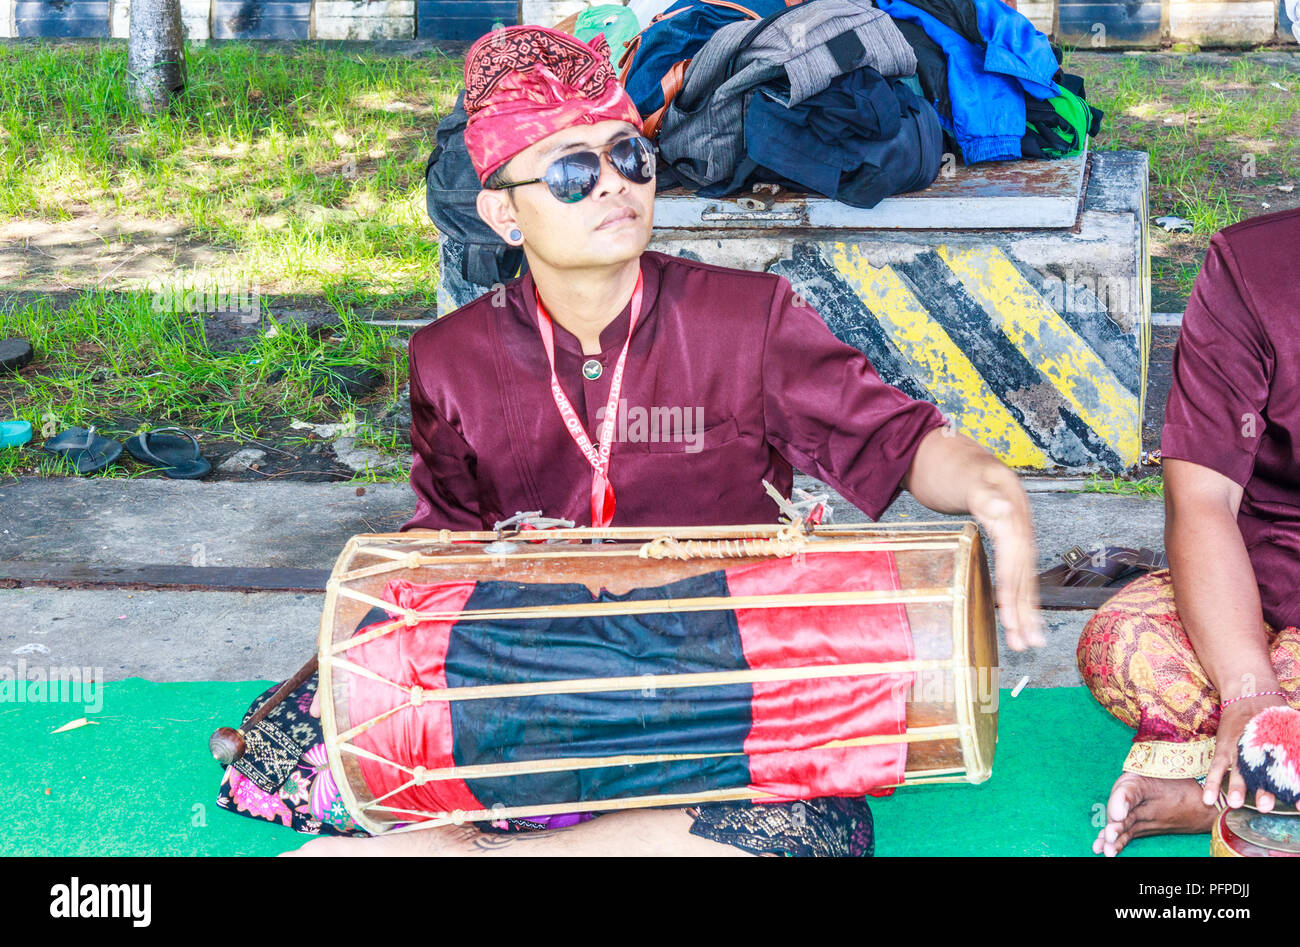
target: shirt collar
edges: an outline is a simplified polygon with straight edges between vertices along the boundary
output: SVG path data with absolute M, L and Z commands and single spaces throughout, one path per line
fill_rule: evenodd
M 642 309 L 633 335 L 645 324 L 656 306 L 660 281 L 660 262 L 657 254 L 651 251 L 644 251 L 640 258 L 643 280 Z M 630 298 L 618 316 L 602 330 L 599 340 L 601 356 L 620 350 L 627 336 L 631 310 Z M 533 334 L 538 334 L 535 289 L 532 272 L 528 271 L 520 282 L 523 306 L 523 315 Z M 579 339 L 559 324 L 553 322 L 555 344 L 557 348 L 563 349 L 581 359 L 591 357 L 584 354 Z

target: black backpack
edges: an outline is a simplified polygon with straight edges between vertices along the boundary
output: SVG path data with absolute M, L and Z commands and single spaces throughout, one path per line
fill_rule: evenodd
M 464 133 L 468 118 L 464 108 L 464 91 L 459 94 L 452 112 L 439 123 L 436 133 L 435 147 L 426 164 L 426 200 L 428 215 L 442 236 L 461 246 L 454 248 L 442 245 L 443 262 L 453 268 L 453 273 L 444 272 L 444 277 L 482 287 L 510 281 L 526 272 L 527 266 L 522 248 L 508 245 L 481 219 L 476 208 L 476 199 L 482 188 L 465 145 Z

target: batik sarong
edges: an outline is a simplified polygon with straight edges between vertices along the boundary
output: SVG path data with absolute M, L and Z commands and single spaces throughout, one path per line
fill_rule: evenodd
M 1084 627 L 1077 649 L 1077 662 L 1085 683 L 1104 708 L 1137 731 L 1122 770 L 1160 778 L 1202 778 L 1208 773 L 1215 750 L 1215 739 L 1220 717 L 1220 697 L 1214 684 L 1209 680 L 1178 617 L 1170 571 L 1160 570 L 1133 581 L 1102 606 Z M 1300 708 L 1300 629 L 1291 627 L 1278 631 L 1266 625 L 1271 663 L 1291 706 Z

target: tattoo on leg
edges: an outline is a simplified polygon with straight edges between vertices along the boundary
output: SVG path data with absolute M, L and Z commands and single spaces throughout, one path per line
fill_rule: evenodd
M 469 842 L 481 834 L 478 829 L 471 825 L 456 826 L 453 833 L 457 837 L 457 841 L 462 842 Z
M 486 833 L 480 832 L 474 842 L 474 846 L 482 851 L 492 851 L 502 849 L 517 841 L 525 841 L 558 835 L 569 831 L 568 827 L 535 831 L 513 832 L 506 834 Z

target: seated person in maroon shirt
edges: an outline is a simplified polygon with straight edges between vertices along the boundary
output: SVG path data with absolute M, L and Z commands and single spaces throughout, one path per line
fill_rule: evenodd
M 951 430 L 936 408 L 883 383 L 861 352 L 839 341 L 782 276 L 719 267 L 648 251 L 655 205 L 654 156 L 640 133 L 640 118 L 600 53 L 601 39 L 591 47 L 547 29 L 512 27 L 483 38 L 466 60 L 467 145 L 485 188 L 479 196 L 479 214 L 509 243 L 523 246 L 530 272 L 419 331 L 410 343 L 414 517 L 401 528 L 487 529 L 522 510 L 590 525 L 703 525 L 776 523 L 780 510 L 761 485 L 764 478 L 789 497 L 793 464 L 830 484 L 875 519 L 904 488 L 936 511 L 973 514 L 992 537 L 997 557 L 998 601 L 1009 647 L 1042 644 L 1035 575 L 1036 559 L 1028 502 L 1015 474 L 977 443 Z M 308 844 L 309 853 L 364 851 L 533 854 L 619 853 L 727 855 L 746 851 L 700 829 L 697 812 L 664 809 L 615 812 L 557 831 L 530 832 L 524 847 L 489 845 L 475 828 L 431 830 L 363 840 L 324 839 Z M 856 818 L 817 807 L 808 811 L 849 826 Z M 855 854 L 851 838 L 826 854 Z M 602 429 L 612 446 L 606 460 L 598 448 Z
M 1090 620 L 1079 642 L 1078 661 L 1086 682 L 1106 708 L 1138 731 L 1108 802 L 1106 819 L 1093 851 L 1114 856 L 1133 838 L 1151 834 L 1208 832 L 1222 805 L 1240 807 L 1246 800 L 1245 784 L 1236 766 L 1237 743 L 1249 718 L 1271 704 L 1300 707 L 1300 381 L 1300 285 L 1295 278 L 1295 254 L 1300 245 L 1300 210 L 1248 219 L 1215 235 L 1192 293 L 1177 344 L 1162 436 L 1169 568 L 1128 585 Z M 1270 811 L 1277 800 L 1262 791 L 1254 801 L 1261 810 Z

